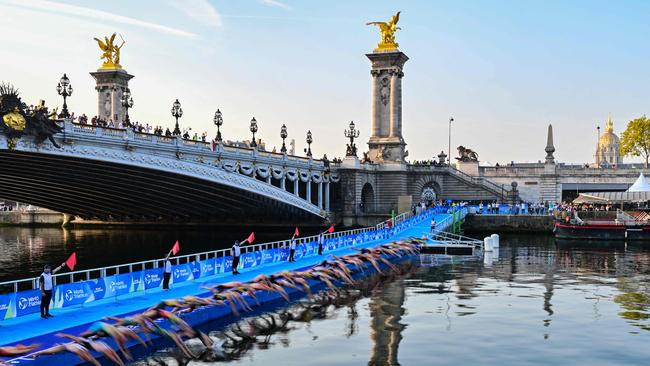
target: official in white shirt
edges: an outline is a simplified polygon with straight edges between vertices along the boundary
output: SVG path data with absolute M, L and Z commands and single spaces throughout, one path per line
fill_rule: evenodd
M 323 251 L 324 239 L 324 234 L 325 233 L 321 232 L 318 237 L 318 255 L 322 255 Z
M 165 260 L 163 276 L 163 289 L 165 290 L 169 290 L 169 284 L 171 276 L 172 270 L 172 266 L 171 262 L 169 258 L 169 253 L 165 259 Z
M 237 267 L 238 267 L 240 260 L 241 249 L 239 245 L 239 241 L 235 241 L 233 246 L 232 247 L 231 251 L 232 259 L 232 273 L 236 275 L 236 274 L 240 274 Z
M 49 312 L 50 303 L 52 298 L 53 282 L 52 275 L 56 273 L 64 267 L 65 267 L 65 263 L 62 263 L 60 266 L 52 270 L 50 265 L 44 266 L 44 270 L 39 279 L 40 288 L 42 297 L 40 306 L 41 318 L 45 319 L 53 316 Z
M 290 252 L 288 260 L 289 262 L 293 262 L 295 261 L 294 257 L 296 246 L 296 242 L 295 237 L 296 236 L 292 237 L 290 244 Z

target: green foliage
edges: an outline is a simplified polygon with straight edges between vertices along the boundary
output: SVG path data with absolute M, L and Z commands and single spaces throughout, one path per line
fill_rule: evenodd
M 626 129 L 622 134 L 620 140 L 620 151 L 621 155 L 628 155 L 642 157 L 645 159 L 645 166 L 648 167 L 648 159 L 650 155 L 650 120 L 644 114 L 643 116 L 635 119 L 629 122 Z

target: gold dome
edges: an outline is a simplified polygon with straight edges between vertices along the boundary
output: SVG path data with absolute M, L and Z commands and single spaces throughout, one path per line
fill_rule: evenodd
M 613 131 L 613 123 L 611 117 L 611 113 L 610 113 L 607 121 L 605 127 L 605 132 L 600 136 L 599 141 L 599 146 L 604 146 L 619 145 L 619 138 Z

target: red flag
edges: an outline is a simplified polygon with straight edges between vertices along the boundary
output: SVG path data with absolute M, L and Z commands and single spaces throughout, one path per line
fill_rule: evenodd
M 334 230 L 334 225 L 331 225 L 327 230 L 328 233 L 333 233 L 335 229 Z
M 255 239 L 254 232 L 251 232 L 251 233 L 246 240 L 249 244 L 252 244 Z
M 179 241 L 177 240 L 171 250 L 172 254 L 175 255 L 180 251 L 180 248 Z
M 299 231 L 297 227 L 295 229 L 294 236 L 297 237 L 299 236 Z
M 76 256 L 76 252 L 73 252 L 69 258 L 65 261 L 67 267 L 71 270 L 73 270 L 77 263 Z

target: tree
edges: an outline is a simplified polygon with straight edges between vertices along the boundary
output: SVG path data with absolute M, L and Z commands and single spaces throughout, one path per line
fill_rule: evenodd
M 620 151 L 621 155 L 629 155 L 645 158 L 645 168 L 648 168 L 648 164 L 650 156 L 650 120 L 644 114 L 643 116 L 635 119 L 629 122 L 625 131 L 622 133 L 620 141 Z

